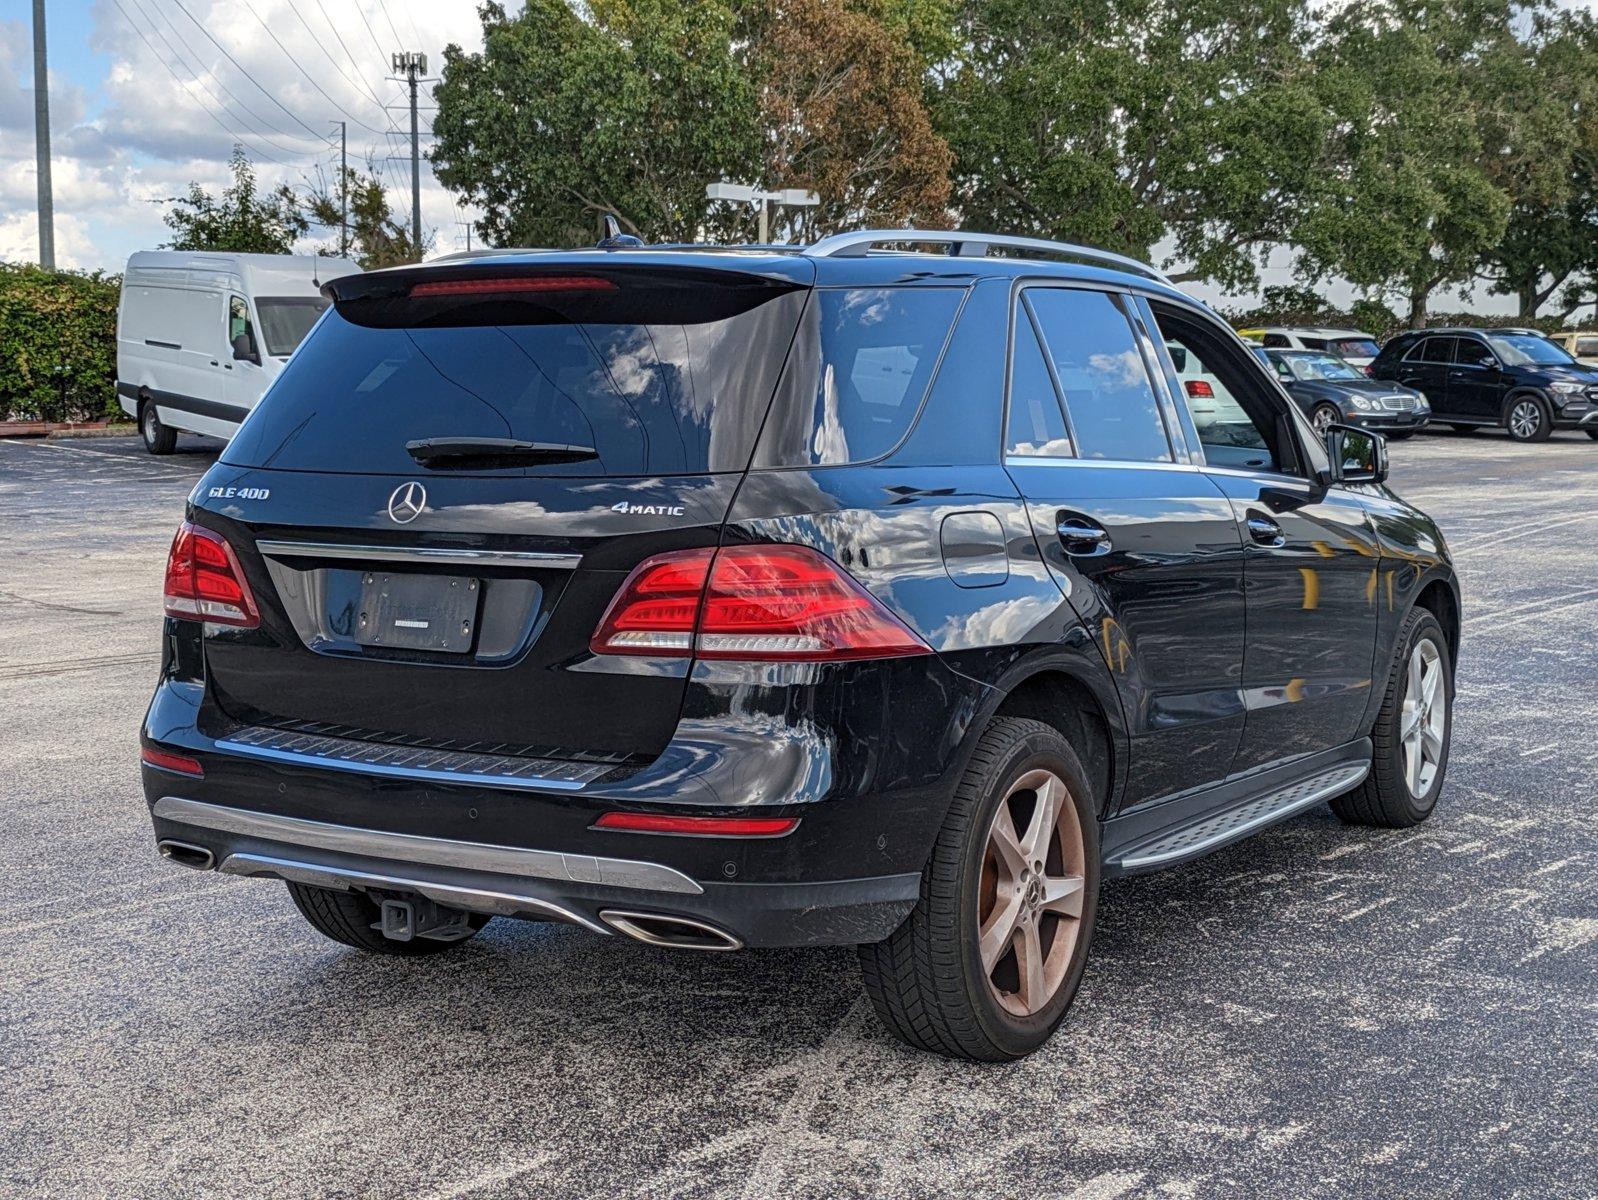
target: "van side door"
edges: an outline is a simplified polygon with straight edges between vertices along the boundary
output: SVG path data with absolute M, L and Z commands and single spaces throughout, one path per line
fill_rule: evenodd
M 1146 329 L 1134 320 L 1128 297 L 1110 291 L 1037 284 L 1018 291 L 1013 310 L 1006 467 L 1023 495 L 1038 544 L 1051 572 L 1103 655 L 1120 695 L 1131 745 L 1123 808 L 1225 779 L 1242 733 L 1243 596 L 1242 544 L 1230 507 L 1220 489 L 1187 461 L 1186 442 L 1170 428 L 1173 404 L 1166 386 L 1156 386 L 1147 366 L 1154 347 Z

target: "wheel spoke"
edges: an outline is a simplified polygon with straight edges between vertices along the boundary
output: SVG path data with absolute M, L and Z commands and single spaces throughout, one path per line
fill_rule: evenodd
M 1419 708 L 1411 701 L 1406 700 L 1401 710 L 1400 731 L 1400 739 L 1406 743 L 1414 737 L 1421 721 Z
M 1032 920 L 1022 926 L 1017 938 L 1017 954 L 1021 1001 L 1029 1012 L 1036 1011 L 1047 1002 L 1043 952 L 1038 923 Z
M 1042 911 L 1051 912 L 1064 917 L 1081 918 L 1084 899 L 1084 881 L 1082 877 L 1074 875 L 1065 877 L 1044 877 Z
M 1429 723 L 1422 727 L 1420 739 L 1423 759 L 1433 764 L 1441 763 L 1443 744 L 1440 732 Z
M 1013 819 L 1007 804 L 1001 804 L 991 829 L 989 843 L 999 860 L 1002 875 L 1013 881 L 1026 866 L 1026 852 L 1015 830 Z
M 1035 864 L 1040 863 L 1046 858 L 1049 842 L 1054 833 L 1061 806 L 1067 794 L 1062 781 L 1050 773 L 1036 791 L 1037 799 L 1026 831 L 1021 841 L 1021 849 L 1028 860 Z
M 1422 683 L 1422 701 L 1424 706 L 1429 709 L 1435 709 L 1438 701 L 1441 688 L 1442 673 L 1439 664 L 1433 662 L 1423 674 Z
M 1021 895 L 1013 893 L 1006 895 L 1001 888 L 1001 894 L 993 912 L 983 926 L 979 935 L 979 952 L 984 971 L 990 975 L 1011 944 L 1018 924 L 1025 910 Z
M 1405 772 L 1407 782 L 1412 793 L 1418 795 L 1420 791 L 1420 779 L 1422 767 L 1421 741 L 1419 737 L 1413 737 L 1404 743 Z

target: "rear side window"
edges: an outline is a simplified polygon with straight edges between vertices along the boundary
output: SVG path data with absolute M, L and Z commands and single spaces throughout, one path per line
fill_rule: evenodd
M 1069 457 L 1073 451 L 1060 403 L 1029 313 L 1024 305 L 1017 310 L 1009 399 L 1008 454 L 1021 456 Z
M 425 300 L 389 295 L 341 302 L 308 337 L 223 456 L 232 465 L 346 473 L 413 474 L 420 468 L 405 447 L 409 441 L 438 438 L 503 438 L 591 447 L 597 456 L 583 461 L 503 467 L 501 473 L 580 476 L 638 476 L 739 471 L 745 469 L 806 300 L 805 289 L 750 276 L 726 282 L 640 271 L 610 277 L 573 279 L 569 287 L 491 296 L 451 295 Z
M 1368 357 L 1373 358 L 1381 351 L 1375 340 L 1365 338 L 1344 338 L 1332 340 L 1329 348 L 1335 353 L 1343 357 L 1358 358 Z
M 1059 383 L 1080 458 L 1156 462 L 1172 462 L 1171 449 L 1153 386 L 1130 322 L 1113 297 L 1103 292 L 1054 288 L 1032 288 L 1026 293 Z
M 835 465 L 870 461 L 888 453 L 903 439 L 914 422 L 964 296 L 963 288 L 923 287 L 816 288 L 796 336 L 768 429 L 755 460 L 760 467 Z
M 1263 345 L 1268 348 L 1291 348 L 1291 340 L 1285 335 L 1277 333 L 1266 333 L 1263 339 Z
M 1429 339 L 1425 342 L 1418 355 L 1412 353 L 1410 357 L 1417 357 L 1423 362 L 1444 364 L 1451 363 L 1454 359 L 1453 349 L 1456 339 L 1439 337 Z

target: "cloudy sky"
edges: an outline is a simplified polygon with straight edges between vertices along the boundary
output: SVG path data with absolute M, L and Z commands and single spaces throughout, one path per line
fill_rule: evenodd
M 57 260 L 66 267 L 119 269 L 129 254 L 167 240 L 162 201 L 183 192 L 191 180 L 217 191 L 227 180 L 226 161 L 235 141 L 244 144 L 265 184 L 285 182 L 302 190 L 321 173 L 332 179 L 339 156 L 335 121 L 346 121 L 351 163 L 373 160 L 388 181 L 395 210 L 409 214 L 408 111 L 405 88 L 387 79 L 393 50 L 423 50 L 436 73 L 445 44 L 482 45 L 474 0 L 47 0 Z M 0 7 L 0 260 L 37 260 L 31 22 L 28 0 L 6 0 Z M 423 161 L 423 221 L 443 251 L 465 247 L 463 216 Z M 330 231 L 314 230 L 308 246 L 330 240 Z M 430 113 L 421 112 L 424 149 Z
M 160 220 L 166 199 L 181 194 L 192 180 L 216 192 L 227 182 L 226 161 L 235 141 L 245 145 L 264 184 L 287 183 L 301 190 L 337 167 L 336 120 L 346 122 L 351 163 L 373 162 L 386 178 L 395 212 L 409 214 L 408 116 L 404 87 L 390 80 L 389 55 L 396 50 L 422 50 L 436 73 L 446 43 L 481 48 L 475 0 L 47 0 L 57 259 L 62 266 L 119 270 L 131 252 L 156 246 L 171 236 Z M 0 14 L 0 261 L 37 260 L 30 17 L 28 0 L 6 0 Z M 439 252 L 465 248 L 467 213 L 435 182 L 423 161 L 422 216 Z M 1264 282 L 1289 282 L 1285 250 Z M 1507 312 L 1506 300 L 1477 296 L 1476 307 Z M 334 231 L 313 230 L 304 248 L 328 244 Z M 421 121 L 425 148 L 431 101 L 424 94 Z M 1232 299 L 1201 287 L 1194 290 L 1211 301 Z M 1332 288 L 1335 299 L 1347 299 L 1348 289 Z

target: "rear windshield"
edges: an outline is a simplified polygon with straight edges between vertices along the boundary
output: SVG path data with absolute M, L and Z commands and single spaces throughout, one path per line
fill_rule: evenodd
M 1373 358 L 1379 354 L 1380 348 L 1374 340 L 1367 338 L 1342 338 L 1332 340 L 1329 348 L 1336 354 L 1349 358 Z
M 407 442 L 443 438 L 496 438 L 592 447 L 597 455 L 584 461 L 501 467 L 494 473 L 587 476 L 697 474 L 745 469 L 805 303 L 806 291 L 789 283 L 738 275 L 733 282 L 662 280 L 640 272 L 638 278 L 568 280 L 570 287 L 509 295 L 448 295 L 423 301 L 392 294 L 342 301 L 305 342 L 223 455 L 233 465 L 344 473 L 417 474 Z
M 329 303 L 326 299 L 319 297 L 304 297 L 282 298 L 257 297 L 256 306 L 267 355 L 285 357 L 291 354 L 304 338 Z

